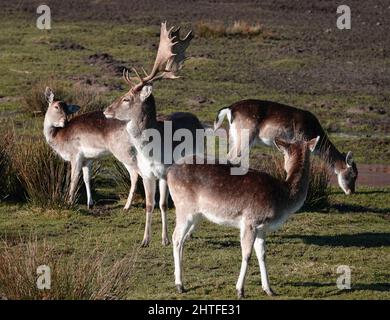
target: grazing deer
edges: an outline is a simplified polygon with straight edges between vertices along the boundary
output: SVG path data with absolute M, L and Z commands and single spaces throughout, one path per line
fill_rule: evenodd
M 156 181 L 159 179 L 160 201 L 163 229 L 163 243 L 168 245 L 169 241 L 167 233 L 166 212 L 167 207 L 168 189 L 166 179 L 166 170 L 172 163 L 166 163 L 164 157 L 173 152 L 167 149 L 167 145 L 173 146 L 172 150 L 177 146 L 178 142 L 172 141 L 172 137 L 166 139 L 164 121 L 156 117 L 156 106 L 152 91 L 152 84 L 158 80 L 178 78 L 176 73 L 182 68 L 185 58 L 185 51 L 193 37 L 190 31 L 184 39 L 180 39 L 180 31 L 171 29 L 167 30 L 166 23 L 161 24 L 160 41 L 155 62 L 151 72 L 142 77 L 133 69 L 139 79 L 139 83 L 133 83 L 128 72 L 124 72 L 124 79 L 130 86 L 130 90 L 110 105 L 104 112 L 106 118 L 114 118 L 128 122 L 127 130 L 137 151 L 138 166 L 144 179 L 146 200 L 146 223 L 144 237 L 142 244 L 148 246 L 151 236 L 151 227 Z M 195 115 L 188 113 L 174 113 L 164 119 L 172 122 L 173 136 L 177 130 L 186 129 L 190 131 L 195 138 L 197 129 L 203 129 L 202 125 Z M 146 130 L 155 130 L 161 139 L 162 157 L 148 155 L 144 150 L 145 142 L 144 137 Z
M 235 103 L 231 106 L 220 109 L 215 120 L 214 129 L 218 129 L 221 125 L 225 116 L 227 116 L 230 127 L 230 140 L 233 145 L 228 156 L 232 158 L 244 151 L 240 149 L 242 128 L 248 130 L 250 146 L 255 142 L 261 142 L 271 147 L 273 140 L 277 137 L 290 141 L 298 136 L 308 140 L 318 136 L 322 137 L 315 152 L 331 166 L 337 176 L 339 185 L 346 194 L 350 194 L 355 192 L 355 185 L 358 174 L 357 168 L 350 150 L 346 155 L 338 151 L 338 150 L 328 138 L 316 117 L 310 112 L 289 106 L 273 102 L 257 100 L 244 100 Z
M 131 181 L 131 186 L 128 198 L 124 210 L 130 209 L 138 178 L 138 170 L 136 157 L 132 151 L 133 147 L 128 136 L 126 129 L 126 123 L 115 119 L 106 119 L 103 113 L 99 111 L 87 113 L 79 115 L 68 121 L 68 116 L 78 111 L 80 106 L 68 104 L 63 101 L 55 101 L 53 92 L 50 88 L 46 88 L 45 96 L 48 103 L 48 107 L 44 121 L 44 135 L 49 145 L 66 161 L 71 161 L 71 180 L 69 196 L 69 202 L 74 201 L 76 187 L 79 177 L 81 169 L 87 193 L 87 205 L 89 209 L 93 204 L 90 186 L 90 172 L 93 160 L 107 154 L 112 154 L 125 166 L 129 173 Z
M 288 217 L 302 206 L 306 198 L 309 184 L 310 160 L 310 154 L 316 146 L 320 137 L 307 141 L 301 141 L 290 143 L 276 138 L 274 142 L 276 146 L 284 155 L 284 168 L 287 173 L 286 181 L 280 181 L 268 174 L 262 172 L 251 170 L 245 175 L 230 175 L 231 165 L 189 164 L 176 164 L 168 170 L 167 180 L 170 192 L 176 208 L 176 224 L 173 236 L 173 247 L 175 271 L 175 284 L 179 292 L 183 293 L 182 270 L 183 250 L 184 242 L 202 216 L 217 224 L 227 224 L 239 228 L 241 237 L 242 261 L 240 273 L 236 286 L 239 297 L 244 297 L 244 281 L 253 245 L 259 262 L 263 289 L 269 296 L 274 294 L 269 284 L 265 261 L 265 236 L 270 231 L 274 231 L 285 222 Z

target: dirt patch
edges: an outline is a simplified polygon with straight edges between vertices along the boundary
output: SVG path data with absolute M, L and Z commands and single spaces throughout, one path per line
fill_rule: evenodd
M 102 67 L 109 72 L 115 75 L 122 75 L 124 69 L 128 70 L 127 69 L 124 61 L 117 60 L 111 55 L 107 53 L 98 53 L 91 55 L 87 58 L 87 62 L 89 65 Z
M 145 0 L 141 2 L 134 0 L 110 0 L 109 5 L 104 1 L 91 0 L 81 1 L 72 0 L 68 1 L 52 0 L 50 6 L 57 19 L 69 21 L 105 21 L 152 26 L 157 26 L 163 19 L 173 24 L 185 23 L 195 26 L 202 21 L 220 21 L 230 25 L 236 21 L 258 23 L 277 32 L 283 41 L 272 40 L 272 45 L 263 45 L 255 40 L 237 41 L 226 41 L 223 50 L 236 52 L 240 64 L 235 68 L 242 70 L 242 82 L 256 82 L 259 86 L 288 94 L 305 94 L 322 95 L 326 94 L 359 95 L 383 95 L 383 102 L 379 107 L 387 111 L 390 98 L 390 74 L 385 63 L 390 57 L 390 39 L 387 35 L 390 31 L 390 8 L 387 0 L 379 0 L 374 4 L 368 1 L 356 0 L 350 4 L 353 15 L 353 26 L 351 30 L 338 30 L 336 26 L 336 9 L 341 4 L 337 0 L 319 1 L 264 0 L 260 2 L 255 0 L 205 0 L 189 1 Z M 40 4 L 39 0 L 13 2 L 0 0 L 0 5 L 7 16 L 21 12 L 36 14 L 36 7 Z M 116 74 L 121 72 L 121 62 L 115 61 L 108 54 L 100 54 L 90 60 L 102 60 Z M 291 61 L 298 61 L 299 65 L 275 68 L 266 63 L 286 60 Z M 247 58 L 246 54 L 250 46 L 256 46 L 256 54 Z M 203 53 L 216 51 L 211 40 Z M 232 72 L 226 79 L 241 78 Z M 219 62 L 224 60 L 223 55 L 218 55 Z M 198 44 L 202 43 L 202 38 L 197 38 Z M 241 63 L 253 59 L 250 63 Z
M 75 76 L 72 76 L 68 78 L 77 85 L 80 85 L 89 87 L 97 93 L 99 93 L 99 94 L 108 92 L 113 91 L 122 91 L 125 87 L 121 84 L 117 84 L 110 82 L 106 82 L 93 75 L 79 75 Z
M 201 109 L 202 107 L 211 105 L 215 103 L 215 100 L 212 99 L 205 96 L 196 96 L 189 99 L 188 100 L 188 105 L 197 110 Z
M 69 40 L 64 40 L 59 43 L 52 46 L 51 49 L 54 50 L 73 50 L 78 51 L 85 50 L 85 47 L 77 43 L 75 43 Z

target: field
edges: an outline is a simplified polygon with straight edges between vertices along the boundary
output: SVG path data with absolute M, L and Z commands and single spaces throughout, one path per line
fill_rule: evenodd
M 41 30 L 36 27 L 38 1 L 22 1 L 14 4 L 0 0 L 0 131 L 11 128 L 19 135 L 42 137 L 43 113 L 27 106 L 26 97 L 31 96 L 32 88 L 53 84 L 68 92 L 83 90 L 96 93 L 101 110 L 127 89 L 121 77 L 123 67 L 151 68 L 158 40 L 159 23 L 165 20 L 174 25 L 182 25 L 184 30 L 194 29 L 195 36 L 188 51 L 190 57 L 183 70 L 181 79 L 155 84 L 154 93 L 160 115 L 179 110 L 193 112 L 205 123 L 212 124 L 218 109 L 241 99 L 250 98 L 276 101 L 313 111 L 340 151 L 352 150 L 360 173 L 356 194 L 346 197 L 333 182 L 328 206 L 297 213 L 277 232 L 268 237 L 268 265 L 271 284 L 278 294 L 277 299 L 303 298 L 308 299 L 390 299 L 390 81 L 389 28 L 390 8 L 386 1 L 377 1 L 375 6 L 360 0 L 351 1 L 352 30 L 340 30 L 336 28 L 337 1 L 321 1 L 310 3 L 282 0 L 236 2 L 227 0 L 182 2 L 160 0 L 139 2 L 122 0 L 102 1 L 47 1 L 52 13 L 52 30 Z M 144 223 L 144 202 L 140 196 L 129 213 L 121 209 L 125 201 L 112 177 L 114 170 L 110 157 L 101 161 L 101 173 L 94 183 L 97 205 L 89 212 L 83 201 L 71 209 L 44 208 L 32 203 L 0 200 L 0 237 L 14 249 L 33 238 L 52 245 L 65 261 L 71 257 L 81 257 L 97 246 L 99 252 L 106 250 L 103 265 L 109 266 L 131 253 L 133 263 L 128 279 L 128 289 L 114 297 L 129 299 L 235 299 L 234 285 L 237 279 L 241 258 L 238 231 L 204 222 L 186 244 L 184 278 L 188 292 L 180 296 L 174 291 L 172 246 L 162 247 L 160 239 L 161 220 L 157 209 L 154 216 L 152 244 L 147 248 L 140 248 Z M 245 291 L 249 299 L 269 298 L 261 292 L 260 277 L 256 259 L 252 257 Z M 351 290 L 339 290 L 336 286 L 338 265 L 349 265 L 352 273 Z M 236 21 L 255 27 L 233 32 L 229 28 Z M 169 231 L 174 229 L 174 209 L 169 210 Z M 252 149 L 255 155 L 272 152 L 264 147 Z

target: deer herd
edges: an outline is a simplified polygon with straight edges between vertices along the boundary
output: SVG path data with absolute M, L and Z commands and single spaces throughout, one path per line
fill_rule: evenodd
M 242 100 L 219 110 L 214 125 L 214 130 L 220 128 L 226 116 L 229 122 L 230 160 L 236 159 L 243 151 L 242 142 L 244 132 L 249 135 L 249 146 L 259 142 L 269 146 L 274 146 L 283 154 L 286 179 L 281 181 L 266 173 L 250 169 L 244 175 L 232 175 L 230 169 L 235 164 L 210 164 L 193 160 L 204 155 L 198 150 L 204 150 L 194 143 L 191 156 L 185 156 L 175 163 L 166 163 L 163 156 L 157 157 L 145 151 L 145 140 L 142 134 L 147 130 L 156 130 L 162 138 L 159 142 L 163 151 L 166 144 L 176 145 L 178 141 L 166 141 L 164 121 L 171 121 L 173 130 L 187 129 L 195 136 L 196 130 L 205 129 L 203 124 L 193 113 L 177 112 L 164 117 L 157 117 L 155 100 L 152 93 L 154 82 L 166 79 L 176 79 L 186 59 L 186 51 L 193 37 L 192 31 L 182 40 L 179 29 L 167 28 L 166 23 L 162 23 L 158 51 L 152 70 L 148 73 L 143 69 L 143 77 L 133 68 L 137 80 L 129 76 L 129 70 L 124 71 L 123 76 L 130 89 L 104 110 L 68 117 L 81 108 L 55 99 L 55 94 L 50 88 L 46 88 L 45 95 L 48 105 L 44 121 L 44 135 L 51 148 L 66 161 L 71 162 L 71 182 L 69 200 L 74 201 L 76 187 L 81 171 L 86 188 L 88 209 L 93 205 L 90 184 L 91 167 L 93 160 L 110 153 L 124 165 L 130 175 L 131 187 L 124 209 L 130 209 L 138 178 L 141 175 L 145 191 L 146 211 L 146 221 L 142 247 L 150 244 L 152 219 L 157 183 L 159 188 L 160 198 L 159 205 L 162 218 L 162 245 L 169 245 L 167 222 L 167 200 L 170 193 L 176 209 L 176 223 L 172 238 L 176 287 L 179 292 L 183 292 L 182 268 L 184 243 L 202 217 L 218 224 L 226 224 L 240 229 L 242 259 L 240 272 L 236 287 L 239 298 L 244 296 L 244 282 L 249 260 L 254 246 L 260 269 L 262 288 L 269 296 L 274 294 L 269 283 L 265 259 L 265 235 L 279 228 L 289 216 L 301 208 L 307 196 L 310 172 L 310 153 L 320 156 L 334 170 L 340 187 L 347 194 L 353 194 L 358 173 L 350 151 L 344 155 L 332 144 L 315 116 L 310 112 L 274 102 L 255 100 Z

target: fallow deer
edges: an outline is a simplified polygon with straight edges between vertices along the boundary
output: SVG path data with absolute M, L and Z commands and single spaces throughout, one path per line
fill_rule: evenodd
M 160 40 L 156 58 L 152 71 L 148 74 L 144 71 L 146 77 L 141 77 L 137 71 L 133 69 L 139 80 L 139 83 L 134 83 L 128 72 L 124 72 L 124 79 L 130 85 L 130 90 L 110 105 L 104 112 L 106 118 L 114 118 L 128 122 L 127 130 L 137 151 L 138 165 L 145 183 L 146 205 L 146 223 L 144 237 L 142 244 L 148 246 L 151 236 L 151 227 L 156 181 L 159 180 L 160 200 L 160 207 L 162 216 L 163 232 L 163 243 L 168 245 L 169 241 L 167 233 L 166 211 L 167 207 L 168 189 L 166 179 L 166 170 L 172 163 L 164 162 L 164 156 L 172 157 L 172 152 L 165 149 L 166 145 L 172 146 L 172 151 L 179 142 L 172 141 L 172 137 L 166 138 L 164 126 L 164 122 L 156 117 L 156 106 L 152 91 L 152 84 L 158 80 L 178 78 L 177 73 L 182 67 L 185 60 L 185 51 L 193 38 L 191 30 L 184 39 L 180 38 L 180 29 L 171 28 L 167 30 L 166 23 L 161 23 Z M 179 113 L 170 114 L 165 120 L 172 122 L 173 136 L 179 129 L 188 129 L 194 138 L 197 129 L 203 129 L 202 125 L 196 116 L 190 113 Z M 145 141 L 145 134 L 148 130 L 155 130 L 161 138 L 161 154 L 151 156 L 144 151 Z
M 265 238 L 267 233 L 275 230 L 285 222 L 288 217 L 302 206 L 306 198 L 309 184 L 310 158 L 310 153 L 315 149 L 320 137 L 307 141 L 299 141 L 291 143 L 276 138 L 274 142 L 276 146 L 284 155 L 284 168 L 287 173 L 286 181 L 281 181 L 265 173 L 251 170 L 245 175 L 231 175 L 231 166 L 220 164 L 215 165 L 205 164 L 176 164 L 169 168 L 167 178 L 169 189 L 176 208 L 176 224 L 173 236 L 173 246 L 175 273 L 175 284 L 179 293 L 183 293 L 182 268 L 184 242 L 202 217 L 218 224 L 225 224 L 240 228 L 242 256 L 241 268 L 236 287 L 239 298 L 244 296 L 244 283 L 249 260 L 254 246 L 259 263 L 263 290 L 269 295 L 274 295 L 269 283 L 265 260 Z
M 355 186 L 358 173 L 357 167 L 353 159 L 351 150 L 346 154 L 341 153 L 328 138 L 318 120 L 311 112 L 274 102 L 257 100 L 244 100 L 235 103 L 228 107 L 220 109 L 215 120 L 214 129 L 218 129 L 221 125 L 225 116 L 227 116 L 230 127 L 230 139 L 232 145 L 229 155 L 232 159 L 243 151 L 240 147 L 243 129 L 248 130 L 250 146 L 256 142 L 260 142 L 271 147 L 274 138 L 278 137 L 290 141 L 298 136 L 308 140 L 321 135 L 321 139 L 315 152 L 318 155 L 331 166 L 337 176 L 338 183 L 345 194 L 350 194 L 355 192 Z
M 63 101 L 58 101 L 54 100 L 54 93 L 50 88 L 46 88 L 45 96 L 48 103 L 48 107 L 44 121 L 44 135 L 51 148 L 65 160 L 71 162 L 71 180 L 69 196 L 69 202 L 74 201 L 76 187 L 79 177 L 81 169 L 87 193 L 87 205 L 89 209 L 93 204 L 90 185 L 90 171 L 93 160 L 110 153 L 125 166 L 129 173 L 131 181 L 131 186 L 128 198 L 124 208 L 126 210 L 130 208 L 138 178 L 138 170 L 136 157 L 132 149 L 133 147 L 128 136 L 126 129 L 126 123 L 115 119 L 107 119 L 101 111 L 92 112 L 79 115 L 68 121 L 68 116 L 78 111 L 80 107 L 76 105 L 68 104 Z

